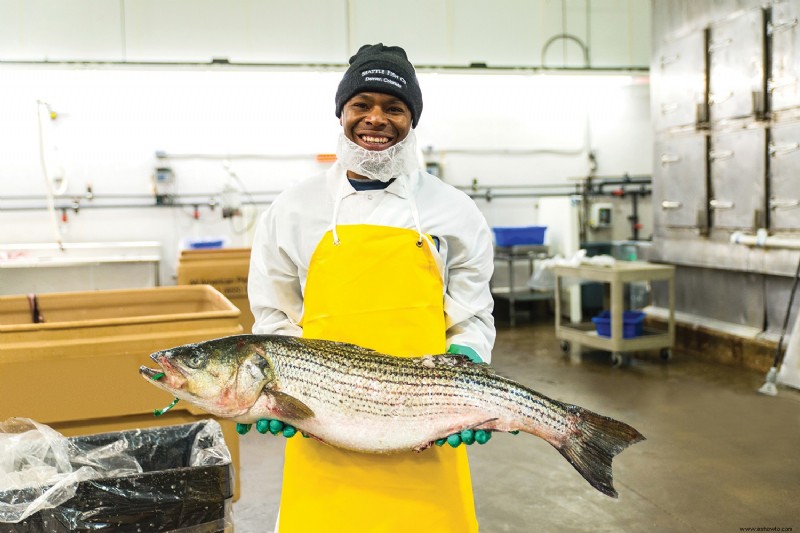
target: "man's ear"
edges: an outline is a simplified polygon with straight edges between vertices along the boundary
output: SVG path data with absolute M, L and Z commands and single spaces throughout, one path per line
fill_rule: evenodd
M 340 126 L 343 126 L 343 120 L 341 116 L 339 119 Z

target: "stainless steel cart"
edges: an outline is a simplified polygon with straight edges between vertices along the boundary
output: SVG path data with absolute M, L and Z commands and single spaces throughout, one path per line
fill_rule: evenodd
M 674 278 L 675 270 L 673 266 L 637 261 L 617 261 L 614 265 L 606 266 L 588 264 L 577 266 L 569 266 L 561 265 L 553 267 L 556 282 L 555 289 L 555 320 L 556 336 L 561 342 L 562 349 L 579 358 L 583 345 L 611 352 L 614 365 L 619 366 L 630 361 L 630 356 L 625 352 L 660 349 L 662 358 L 669 360 L 675 336 L 675 322 L 674 318 L 675 296 Z M 574 278 L 585 280 L 604 282 L 610 285 L 610 337 L 599 336 L 592 321 L 583 321 L 579 323 L 563 323 L 561 315 L 561 293 L 563 278 Z M 623 338 L 624 283 L 662 280 L 668 284 L 668 302 L 669 312 L 666 330 L 658 328 L 648 327 L 643 328 L 642 334 L 631 338 Z
M 526 285 L 522 287 L 517 287 L 514 264 L 521 261 L 528 263 L 528 277 L 526 283 L 534 271 L 534 261 L 548 258 L 549 249 L 548 245 L 515 245 L 506 247 L 495 247 L 494 260 L 506 263 L 509 287 L 497 287 L 491 282 L 491 290 L 494 297 L 500 299 L 507 299 L 509 304 L 509 322 L 512 327 L 516 324 L 516 302 L 526 301 L 548 300 L 553 298 L 553 291 L 536 291 L 531 289 Z

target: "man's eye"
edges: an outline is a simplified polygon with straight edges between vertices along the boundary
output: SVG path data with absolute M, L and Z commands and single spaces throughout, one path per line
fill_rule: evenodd
M 368 106 L 364 103 L 360 102 L 355 102 L 351 104 L 351 108 L 352 107 L 360 109 L 366 109 L 367 107 Z

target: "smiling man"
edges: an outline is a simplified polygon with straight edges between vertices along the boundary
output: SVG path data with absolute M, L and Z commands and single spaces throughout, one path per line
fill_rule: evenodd
M 493 269 L 492 236 L 484 218 L 468 196 L 420 169 L 414 129 L 423 110 L 422 96 L 413 66 L 401 47 L 365 44 L 352 58 L 336 92 L 335 111 L 342 127 L 337 146 L 337 161 L 326 173 L 301 182 L 281 193 L 259 221 L 251 256 L 249 296 L 255 321 L 252 333 L 292 335 L 354 343 L 404 358 L 446 352 L 489 363 L 495 336 L 489 280 Z M 279 523 L 279 532 L 385 532 L 408 531 L 465 532 L 478 531 L 465 446 L 459 443 L 486 442 L 491 434 L 479 431 L 452 435 L 424 451 L 383 456 L 347 452 L 310 439 L 295 437 L 287 441 Z M 258 431 L 280 432 L 280 421 L 259 421 Z M 323 393 L 339 385 L 325 380 L 308 385 Z M 353 406 L 354 415 L 370 406 Z M 403 409 L 403 398 L 398 398 L 398 411 Z

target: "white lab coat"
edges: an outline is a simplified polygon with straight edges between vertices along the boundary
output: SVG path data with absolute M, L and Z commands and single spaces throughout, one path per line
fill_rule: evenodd
M 367 224 L 417 229 L 408 197 L 409 190 L 417 207 L 422 232 L 439 238 L 439 264 L 444 282 L 444 302 L 448 346 L 455 344 L 472 348 L 485 363 L 490 361 L 495 334 L 492 312 L 493 302 L 488 283 L 493 271 L 492 235 L 485 219 L 474 203 L 467 195 L 427 173 L 420 171 L 399 178 L 383 190 L 355 191 L 347 180 L 344 169 L 336 162 L 327 172 L 300 182 L 281 193 L 259 220 L 252 248 L 248 293 L 255 322 L 252 333 L 269 334 L 301 335 L 300 321 L 303 313 L 303 295 L 312 254 L 325 233 L 332 228 L 335 200 L 341 196 L 336 225 Z

